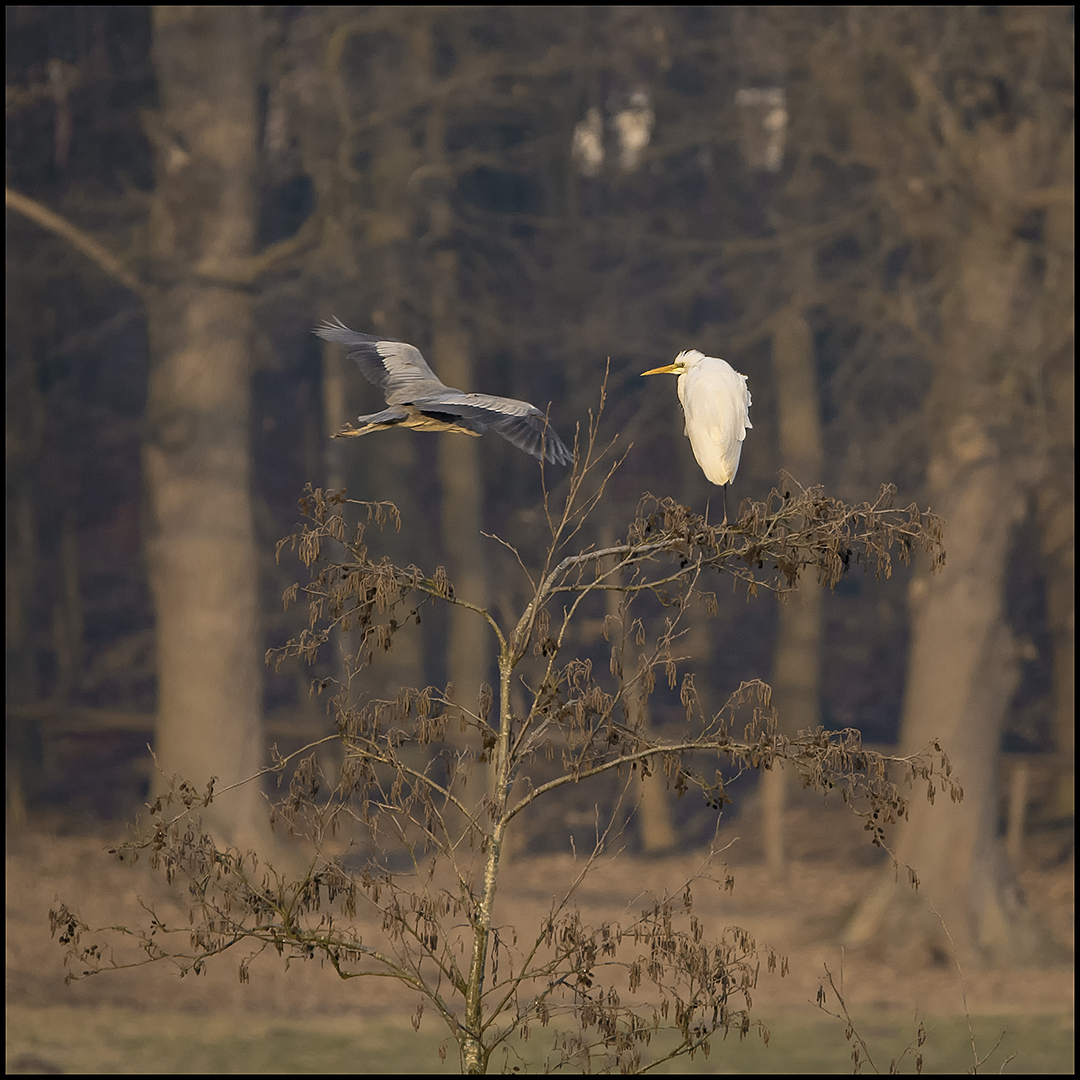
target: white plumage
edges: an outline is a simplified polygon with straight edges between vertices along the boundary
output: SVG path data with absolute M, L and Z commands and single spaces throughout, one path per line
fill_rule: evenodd
M 644 375 L 669 373 L 678 375 L 677 390 L 684 414 L 685 429 L 695 456 L 707 479 L 724 488 L 726 522 L 726 489 L 737 473 L 747 429 L 752 427 L 748 412 L 751 402 L 746 377 L 736 371 L 723 359 L 707 356 L 695 349 L 680 352 L 673 363 L 646 371 Z

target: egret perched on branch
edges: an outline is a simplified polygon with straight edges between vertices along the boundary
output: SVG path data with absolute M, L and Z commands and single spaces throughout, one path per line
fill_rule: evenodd
M 727 520 L 726 489 L 737 473 L 747 428 L 752 428 L 748 413 L 751 402 L 746 377 L 736 371 L 723 359 L 707 356 L 695 349 L 680 352 L 673 363 L 646 371 L 643 375 L 669 373 L 678 375 L 677 391 L 684 412 L 685 432 L 689 439 L 696 459 L 708 480 L 722 487 L 724 494 L 724 524 Z
M 429 367 L 418 349 L 407 343 L 353 331 L 335 319 L 316 328 L 315 333 L 324 339 L 345 346 L 347 356 L 356 361 L 363 376 L 384 391 L 388 408 L 378 413 L 358 417 L 356 427 L 347 427 L 333 437 L 355 437 L 398 426 L 428 431 L 451 431 L 478 436 L 491 429 L 525 452 L 554 464 L 572 464 L 573 456 L 550 425 L 545 414 L 527 402 L 503 397 L 464 392 L 444 385 Z

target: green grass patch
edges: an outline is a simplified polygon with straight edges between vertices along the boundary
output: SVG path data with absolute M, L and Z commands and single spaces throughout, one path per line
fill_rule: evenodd
M 732 1073 L 853 1073 L 853 1040 L 846 1040 L 844 1023 L 808 1010 L 771 1017 L 762 1016 L 771 1032 L 768 1047 L 753 1033 L 740 1042 L 736 1036 L 714 1041 L 707 1061 L 699 1054 L 692 1063 L 684 1060 L 669 1070 Z M 880 1012 L 856 1014 L 854 1018 L 876 1067 L 883 1074 L 888 1074 L 892 1062 L 897 1060 L 900 1072 L 915 1074 L 915 1055 L 922 1053 L 924 1073 L 970 1073 L 974 1062 L 967 1022 L 963 1016 L 923 1017 L 927 1040 L 921 1049 L 916 1047 L 918 1021 L 910 1014 Z M 1072 1015 L 1057 1016 L 971 1017 L 971 1029 L 980 1059 L 990 1056 L 979 1072 L 1032 1073 L 1074 1073 L 1074 1040 Z M 860 1049 L 862 1075 L 875 1072 Z M 913 1048 L 901 1058 L 909 1044 Z M 657 1071 L 668 1071 L 663 1065 Z
M 458 1072 L 458 1055 L 444 1028 L 429 1016 L 415 1033 L 406 1018 L 375 1020 L 343 1016 L 288 1020 L 257 1014 L 229 1013 L 206 1016 L 182 1013 L 165 1014 L 114 1008 L 50 1008 L 38 1010 L 9 1006 L 7 1013 L 7 1071 L 12 1072 L 63 1072 L 296 1073 Z M 852 1042 L 846 1041 L 844 1025 L 809 1009 L 765 1018 L 771 1034 L 767 1048 L 756 1034 L 713 1041 L 709 1058 L 680 1059 L 669 1071 L 827 1073 L 853 1071 Z M 1020 1073 L 1074 1073 L 1073 1021 L 1071 1015 L 1051 1016 L 973 1017 L 971 1023 L 980 1057 L 992 1054 L 981 1071 Z M 922 1049 L 924 1073 L 970 1072 L 973 1062 L 968 1026 L 963 1017 L 926 1017 L 927 1040 Z M 917 1022 L 910 1014 L 867 1012 L 854 1017 L 877 1068 L 884 1074 L 916 1036 Z M 492 1072 L 516 1066 L 523 1071 L 541 1071 L 556 1031 L 534 1026 L 529 1042 L 512 1042 L 507 1058 L 500 1049 L 492 1059 Z M 914 1051 L 900 1063 L 901 1072 L 915 1072 Z M 438 1057 L 439 1046 L 448 1042 L 445 1065 Z M 864 1061 L 862 1073 L 874 1071 Z
M 40 1071 L 43 1062 L 66 1072 L 169 1073 L 366 1073 L 430 1071 L 457 1072 L 457 1055 L 451 1045 L 445 1068 L 440 1062 L 437 1049 L 446 1038 L 433 1024 L 426 1024 L 417 1034 L 406 1019 L 381 1022 L 339 1016 L 314 1019 L 279 1019 L 257 1014 L 230 1013 L 207 1016 L 179 1013 L 163 1014 L 116 1008 L 52 1008 L 37 1010 L 8 1007 L 6 1061 L 8 1072 Z

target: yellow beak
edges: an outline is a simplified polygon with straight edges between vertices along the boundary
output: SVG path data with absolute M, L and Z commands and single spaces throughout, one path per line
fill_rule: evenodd
M 678 368 L 675 362 L 667 365 L 649 370 L 640 374 L 647 375 L 662 373 L 678 373 Z

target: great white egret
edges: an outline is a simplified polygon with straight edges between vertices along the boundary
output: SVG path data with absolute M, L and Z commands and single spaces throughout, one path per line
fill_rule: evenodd
M 464 392 L 447 386 L 440 381 L 414 345 L 353 331 L 336 319 L 322 324 L 313 331 L 325 340 L 344 345 L 348 357 L 356 361 L 362 374 L 385 393 L 388 409 L 357 418 L 357 426 L 347 427 L 333 437 L 356 437 L 398 426 L 428 431 L 454 431 L 478 437 L 490 428 L 529 454 L 555 464 L 570 465 L 574 457 L 549 424 L 546 415 L 527 402 L 509 398 Z
M 646 371 L 643 375 L 669 373 L 678 375 L 677 391 L 684 412 L 685 430 L 697 461 L 709 481 L 722 487 L 724 495 L 724 523 L 727 521 L 726 496 L 727 485 L 735 478 L 747 429 L 752 427 L 748 413 L 751 401 L 746 378 L 722 359 L 705 355 L 697 349 L 681 351 L 673 363 Z

